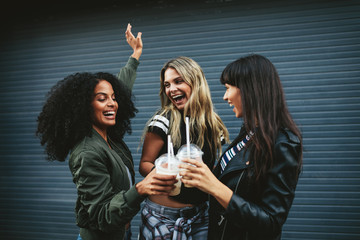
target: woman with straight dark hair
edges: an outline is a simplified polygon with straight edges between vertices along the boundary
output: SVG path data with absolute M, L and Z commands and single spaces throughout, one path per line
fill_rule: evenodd
M 221 83 L 225 85 L 226 91 L 223 98 L 232 107 L 237 118 L 243 118 L 244 122 L 239 134 L 224 153 L 215 168 L 212 172 L 205 164 L 188 159 L 184 161 L 193 165 L 184 164 L 180 166 L 188 171 L 181 171 L 183 183 L 196 187 L 211 195 L 209 214 L 210 219 L 208 239 L 218 240 L 223 239 L 229 240 L 233 239 L 270 240 L 281 239 L 282 227 L 286 220 L 295 195 L 295 191 L 302 164 L 302 139 L 300 131 L 288 111 L 283 90 L 278 73 L 273 64 L 266 58 L 260 55 L 253 54 L 239 59 L 229 64 L 223 71 L 221 77 Z

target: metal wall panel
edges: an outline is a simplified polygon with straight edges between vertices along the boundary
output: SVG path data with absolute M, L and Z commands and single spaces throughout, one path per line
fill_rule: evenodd
M 59 13 L 47 18 L 37 18 L 21 24 L 15 24 L 8 35 L 1 40 L 0 75 L 0 239 L 75 239 L 78 232 L 75 222 L 73 210 L 76 197 L 76 190 L 66 163 L 47 162 L 35 136 L 36 120 L 47 92 L 54 83 L 71 73 L 85 71 L 105 71 L 116 73 L 126 62 L 131 52 L 123 38 L 127 22 L 132 22 L 134 32 L 143 31 L 144 49 L 134 89 L 139 114 L 132 120 L 133 134 L 125 139 L 133 153 L 137 169 L 140 157 L 140 138 L 146 121 L 161 104 L 158 97 L 159 83 L 159 72 L 163 64 L 170 58 L 182 55 L 192 57 L 202 66 L 210 86 L 215 107 L 229 129 L 232 139 L 236 136 L 241 123 L 222 99 L 224 91 L 218 80 L 222 70 L 229 62 L 249 53 L 259 53 L 269 58 L 278 69 L 285 91 L 290 111 L 303 132 L 305 149 L 303 173 L 300 178 L 295 200 L 283 232 L 283 239 L 360 239 L 360 60 L 360 1 L 310 1 L 258 1 L 253 3 L 232 1 L 208 1 L 173 3 L 169 1 L 154 1 L 152 5 L 143 3 L 134 8 L 120 5 L 79 12 L 75 14 Z M 136 240 L 140 218 L 138 214 L 134 219 L 132 229 Z M 137 181 L 142 178 L 137 172 Z

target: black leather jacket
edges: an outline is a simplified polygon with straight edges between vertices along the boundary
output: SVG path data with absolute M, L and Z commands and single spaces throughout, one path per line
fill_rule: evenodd
M 210 219 L 208 239 L 221 240 L 243 239 L 260 240 L 274 240 L 281 239 L 282 226 L 285 222 L 292 204 L 294 197 L 299 174 L 299 162 L 301 154 L 300 140 L 290 131 L 283 130 L 277 135 L 275 146 L 275 162 L 273 167 L 269 170 L 267 175 L 260 183 L 256 184 L 253 175 L 253 165 L 249 156 L 249 151 L 246 152 L 245 157 L 243 151 L 234 156 L 221 175 L 219 165 L 214 169 L 214 173 L 218 178 L 222 182 L 235 192 L 234 193 L 226 210 L 217 202 L 215 198 L 210 197 L 210 207 L 209 211 Z M 238 137 L 229 146 L 229 148 L 241 141 L 245 134 L 244 129 L 242 129 Z

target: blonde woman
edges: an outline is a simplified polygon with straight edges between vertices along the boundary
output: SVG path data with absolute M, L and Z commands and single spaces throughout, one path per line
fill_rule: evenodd
M 228 140 L 228 132 L 224 124 L 214 110 L 208 85 L 201 67 L 193 59 L 186 57 L 178 57 L 167 62 L 162 69 L 160 76 L 161 84 L 160 89 L 161 109 L 149 121 L 145 129 L 142 155 L 139 170 L 144 177 L 153 169 L 155 160 L 161 155 L 167 152 L 167 136 L 171 134 L 175 155 L 181 145 L 186 144 L 185 117 L 189 117 L 191 143 L 195 144 L 201 148 L 204 154 L 203 159 L 204 163 L 210 168 L 214 167 L 215 160 L 221 153 L 221 145 Z M 196 188 L 187 188 L 182 185 L 180 194 L 176 196 L 149 196 L 142 211 L 142 223 L 140 231 L 140 239 L 200 239 L 207 239 L 208 219 L 208 195 Z

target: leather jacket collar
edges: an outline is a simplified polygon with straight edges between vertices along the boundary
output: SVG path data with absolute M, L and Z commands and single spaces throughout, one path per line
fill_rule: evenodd
M 227 165 L 223 173 L 220 173 L 220 168 L 221 170 L 220 164 L 220 160 L 214 170 L 214 173 L 218 178 L 220 180 L 226 175 L 232 172 L 241 170 L 246 169 L 253 166 L 253 162 L 248 162 L 249 151 L 246 151 L 244 156 L 244 153 L 245 149 L 243 149 L 243 150 L 236 154 Z M 234 146 L 243 139 L 246 133 L 245 129 L 246 128 L 242 127 L 239 134 L 232 143 L 232 145 L 231 143 L 223 154 L 224 155 L 228 150 Z

